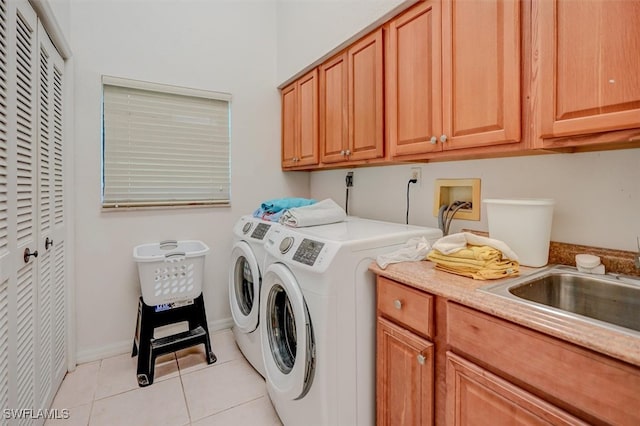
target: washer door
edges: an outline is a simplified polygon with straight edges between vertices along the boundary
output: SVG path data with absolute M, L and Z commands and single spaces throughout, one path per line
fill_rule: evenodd
M 279 394 L 285 398 L 293 400 L 303 398 L 310 388 L 314 373 L 315 356 L 312 326 L 307 307 L 300 289 L 294 276 L 284 264 L 274 263 L 268 267 L 265 273 L 262 285 L 260 314 L 262 323 L 261 336 L 267 381 Z
M 249 244 L 243 241 L 239 241 L 233 246 L 229 276 L 229 295 L 231 312 L 236 325 L 242 332 L 249 333 L 254 331 L 258 327 L 259 319 L 259 300 L 261 279 L 259 266 L 255 256 Z

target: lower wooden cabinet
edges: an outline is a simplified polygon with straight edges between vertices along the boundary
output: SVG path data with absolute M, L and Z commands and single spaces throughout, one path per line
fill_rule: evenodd
M 496 317 L 456 303 L 448 302 L 446 315 L 447 321 L 447 345 L 450 350 L 469 359 L 533 393 L 545 398 L 563 409 L 593 424 L 640 425 L 640 368 L 622 362 L 592 351 Z
M 584 422 L 478 366 L 448 351 L 446 355 L 446 385 L 447 425 L 454 425 L 548 425 L 587 425 Z
M 552 425 L 614 424 L 619 425 L 640 425 L 640 368 L 565 341 L 395 281 L 379 276 L 377 280 L 377 399 L 377 425 Z
M 428 425 L 433 423 L 434 355 L 434 345 L 428 341 L 405 329 L 379 316 L 377 326 L 377 425 Z

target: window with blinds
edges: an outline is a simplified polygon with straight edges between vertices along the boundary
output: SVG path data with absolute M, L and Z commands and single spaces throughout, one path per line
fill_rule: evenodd
M 102 206 L 108 208 L 230 204 L 230 104 L 231 98 L 229 94 L 177 87 L 103 76 L 103 117 Z

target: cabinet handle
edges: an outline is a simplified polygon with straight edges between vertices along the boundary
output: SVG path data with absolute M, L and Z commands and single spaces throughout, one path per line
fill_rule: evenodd
M 393 303 L 395 308 L 399 310 L 402 309 L 402 303 L 399 299 L 395 299 Z
M 447 141 L 447 136 L 443 134 L 443 135 L 440 136 L 440 140 L 443 144 L 444 143 Z
M 47 250 L 52 246 L 54 245 L 54 241 L 48 237 L 47 237 L 45 241 L 45 250 Z
M 437 139 L 436 136 L 432 136 L 430 140 L 430 143 L 435 145 L 437 143 Z
M 345 153 L 346 156 L 349 156 L 351 154 L 350 150 L 346 150 Z
M 426 357 L 421 354 L 418 354 L 417 356 L 417 360 L 420 365 L 424 365 L 426 360 Z

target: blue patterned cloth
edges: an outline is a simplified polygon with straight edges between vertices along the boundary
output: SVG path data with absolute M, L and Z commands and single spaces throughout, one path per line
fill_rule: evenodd
M 287 209 L 306 206 L 311 205 L 316 203 L 316 200 L 303 198 L 288 197 L 284 198 L 274 199 L 266 201 L 261 204 L 261 209 L 266 213 L 276 213 L 281 211 Z

